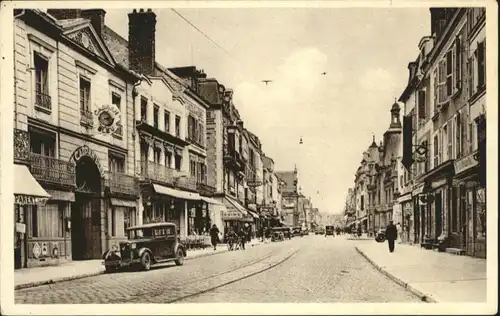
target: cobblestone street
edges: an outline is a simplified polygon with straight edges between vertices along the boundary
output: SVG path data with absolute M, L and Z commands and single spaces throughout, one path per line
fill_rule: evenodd
M 161 303 L 176 302 L 181 303 L 198 302 L 387 302 L 408 301 L 418 302 L 419 299 L 375 270 L 354 248 L 354 244 L 343 237 L 327 238 L 320 236 L 309 236 L 302 238 L 295 238 L 289 241 L 265 244 L 242 251 L 229 252 L 187 261 L 184 266 L 178 267 L 170 265 L 154 269 L 148 272 L 127 272 L 103 275 L 16 291 L 15 296 L 16 303 L 36 304 L 41 303 L 57 304 L 74 303 Z

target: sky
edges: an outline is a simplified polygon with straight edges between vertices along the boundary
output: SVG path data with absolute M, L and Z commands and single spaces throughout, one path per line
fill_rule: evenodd
M 430 33 L 430 12 L 424 8 L 236 8 L 209 8 L 205 9 L 175 9 L 220 46 L 215 45 L 170 9 L 152 9 L 157 14 L 156 37 L 156 60 L 166 67 L 174 67 L 194 65 L 227 87 L 234 89 L 234 100 L 247 128 L 260 138 L 264 153 L 275 161 L 275 170 L 280 171 L 298 169 L 300 186 L 304 195 L 311 197 L 313 205 L 322 212 L 333 213 L 343 212 L 347 190 L 354 185 L 354 174 L 361 160 L 363 151 L 371 144 L 373 132 L 378 143 L 390 123 L 390 107 L 403 91 L 408 80 L 408 63 L 417 58 L 419 40 Z M 117 10 L 107 9 L 106 24 L 127 39 L 129 9 Z M 266 86 L 261 80 L 274 80 Z

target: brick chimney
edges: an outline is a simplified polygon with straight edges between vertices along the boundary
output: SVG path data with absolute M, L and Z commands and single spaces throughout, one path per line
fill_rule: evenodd
M 49 9 L 48 8 L 47 13 L 51 15 L 58 20 L 73 19 L 82 17 L 81 16 L 81 9 Z
M 105 24 L 105 17 L 106 11 L 102 9 L 88 9 L 86 10 L 82 10 L 81 13 L 81 17 L 84 18 L 89 19 L 91 23 L 93 28 L 94 28 L 98 35 L 102 37 Z
M 133 70 L 146 75 L 151 75 L 154 73 L 155 59 L 155 37 L 156 15 L 151 9 L 147 9 L 147 11 L 134 9 L 133 12 L 128 14 L 129 20 L 129 34 L 128 38 L 129 44 L 129 67 Z

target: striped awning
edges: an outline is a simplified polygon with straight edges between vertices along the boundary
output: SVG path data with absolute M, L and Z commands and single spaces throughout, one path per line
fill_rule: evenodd
M 51 197 L 41 186 L 36 180 L 26 166 L 22 165 L 14 164 L 14 184 L 13 191 L 15 199 L 15 204 L 26 205 L 32 205 L 40 203 L 44 203 Z
M 253 218 L 252 216 L 248 214 L 247 210 L 236 201 L 229 197 L 225 197 L 224 202 L 225 207 L 226 206 L 227 210 L 223 212 L 222 213 L 222 220 L 227 221 L 236 221 L 249 222 L 253 222 Z

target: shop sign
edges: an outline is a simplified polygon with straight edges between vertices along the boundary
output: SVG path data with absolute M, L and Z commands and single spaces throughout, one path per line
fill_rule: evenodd
M 412 194 L 410 193 L 408 193 L 404 195 L 399 197 L 398 200 L 399 203 L 405 202 L 411 200 L 412 198 Z
M 237 211 L 224 211 L 222 214 L 223 219 L 241 219 L 243 218 L 243 214 L 241 212 Z
M 20 205 L 31 205 L 44 204 L 49 199 L 39 197 L 24 195 L 15 195 L 14 199 L 14 203 Z
M 254 180 L 256 181 L 247 181 L 247 186 L 250 187 L 257 187 L 262 186 L 262 181 L 258 180 Z
M 478 164 L 478 160 L 474 159 L 474 155 L 469 155 L 455 162 L 455 174 L 459 174 L 465 171 L 474 167 Z
M 69 161 L 74 163 L 75 165 L 82 157 L 86 156 L 92 159 L 93 161 L 96 165 L 102 177 L 104 173 L 98 157 L 96 153 L 86 145 L 82 146 L 77 148 L 73 153 L 69 160 Z
M 119 123 L 120 119 L 120 111 L 116 105 L 112 104 L 105 104 L 95 110 L 95 114 L 97 118 L 98 122 L 98 131 L 102 133 L 107 134 L 115 132 L 118 128 L 117 124 Z
M 431 183 L 431 188 L 434 189 L 438 188 L 446 184 L 447 182 L 446 178 L 441 180 L 437 181 Z

